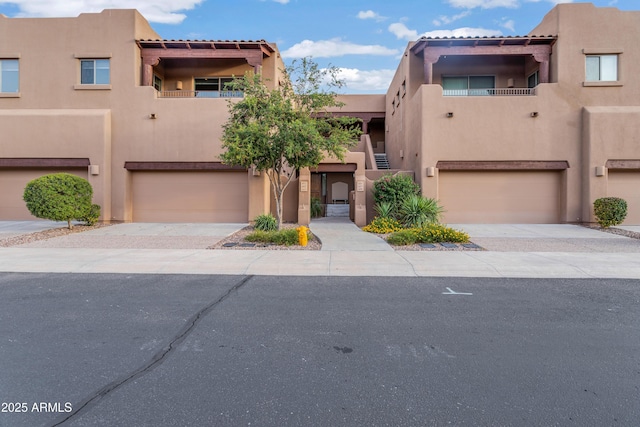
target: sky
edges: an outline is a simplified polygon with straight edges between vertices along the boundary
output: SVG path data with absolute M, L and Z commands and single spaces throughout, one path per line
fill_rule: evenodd
M 341 69 L 340 77 L 347 83 L 343 93 L 385 93 L 408 42 L 422 37 L 503 36 L 530 34 L 548 11 L 558 3 L 570 3 L 574 0 L 290 0 L 0 0 L 0 13 L 10 17 L 73 17 L 86 12 L 97 12 L 111 8 L 134 8 L 139 10 L 162 39 L 235 40 L 264 40 L 277 44 L 286 64 L 296 58 L 311 57 L 322 67 L 331 65 Z M 597 7 L 616 7 L 622 10 L 640 10 L 640 0 L 591 0 Z

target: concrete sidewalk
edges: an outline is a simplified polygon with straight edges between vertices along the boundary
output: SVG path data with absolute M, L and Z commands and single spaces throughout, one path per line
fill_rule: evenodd
M 62 272 L 192 274 L 224 274 L 354 276 L 426 276 L 569 278 L 640 278 L 640 240 L 601 232 L 574 225 L 452 225 L 469 232 L 474 243 L 496 245 L 500 248 L 483 251 L 410 251 L 394 250 L 377 237 L 363 232 L 352 224 L 333 220 L 313 221 L 310 229 L 323 241 L 323 251 L 270 250 L 212 250 L 177 247 L 151 248 L 126 247 L 125 241 L 131 246 L 135 238 L 142 238 L 144 242 L 177 242 L 203 238 L 211 245 L 225 233 L 230 234 L 246 224 L 123 224 L 47 240 L 48 247 L 35 247 L 31 244 L 20 247 L 0 248 L 0 272 Z M 107 239 L 122 243 L 121 247 L 104 247 Z M 543 249 L 526 251 L 517 249 L 527 246 Z M 83 243 L 83 248 L 70 245 L 74 240 Z

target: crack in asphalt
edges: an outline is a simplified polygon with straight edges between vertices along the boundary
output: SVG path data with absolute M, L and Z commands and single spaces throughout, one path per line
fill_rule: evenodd
M 148 362 L 126 375 L 106 385 L 78 404 L 78 407 L 68 414 L 64 418 L 51 425 L 55 427 L 67 422 L 77 415 L 91 404 L 96 402 L 131 381 L 144 375 L 162 363 L 187 337 L 195 328 L 200 321 L 219 304 L 226 300 L 229 296 L 238 290 L 248 282 L 254 275 L 248 275 L 233 286 L 223 295 L 219 298 L 201 309 L 187 321 L 185 325 L 174 337 L 169 344 L 156 353 Z

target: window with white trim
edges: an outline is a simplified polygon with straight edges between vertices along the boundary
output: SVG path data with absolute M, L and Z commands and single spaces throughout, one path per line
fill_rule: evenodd
M 618 80 L 618 54 L 607 54 L 605 55 L 586 55 L 586 82 L 614 81 Z
M 80 83 L 84 85 L 106 85 L 110 84 L 110 59 L 80 59 L 81 74 Z
M 19 64 L 18 59 L 0 59 L 0 93 L 19 93 Z
M 196 93 L 196 97 L 213 98 L 218 98 L 222 97 L 226 98 L 231 97 L 243 97 L 243 91 L 232 90 L 228 85 L 234 81 L 234 77 L 206 77 L 204 78 L 194 78 L 194 86 Z

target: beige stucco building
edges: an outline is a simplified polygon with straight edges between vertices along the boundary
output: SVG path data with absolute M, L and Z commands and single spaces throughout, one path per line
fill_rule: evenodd
M 373 180 L 387 173 L 411 173 L 425 195 L 439 199 L 446 209 L 445 220 L 450 223 L 536 223 L 593 222 L 592 203 L 598 197 L 618 196 L 627 200 L 630 211 L 625 224 L 640 224 L 640 83 L 632 77 L 640 65 L 640 12 L 627 12 L 585 4 L 561 4 L 552 9 L 530 35 L 515 37 L 420 39 L 408 44 L 386 95 L 343 95 L 346 106 L 335 113 L 353 115 L 362 119 L 364 135 L 343 164 L 328 158 L 315 170 L 301 170 L 286 195 L 285 220 L 309 222 L 311 196 L 320 198 L 329 214 L 348 215 L 361 226 L 374 216 L 370 191 Z M 31 219 L 22 199 L 23 188 L 31 178 L 57 171 L 67 171 L 87 178 L 95 189 L 94 202 L 101 205 L 103 220 L 159 222 L 246 222 L 274 208 L 266 175 L 220 163 L 222 125 L 227 119 L 227 101 L 243 96 L 223 89 L 227 80 L 251 70 L 261 73 L 269 86 L 277 84 L 283 64 L 276 45 L 265 41 L 164 41 L 135 10 L 107 10 L 74 18 L 0 18 L 0 220 Z

